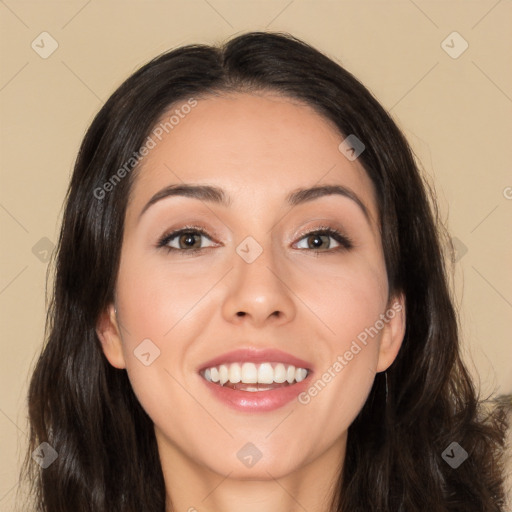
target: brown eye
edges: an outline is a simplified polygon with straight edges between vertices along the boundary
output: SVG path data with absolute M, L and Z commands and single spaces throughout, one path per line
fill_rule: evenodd
M 194 245 L 196 245 L 200 246 L 201 242 L 201 235 L 198 236 L 197 234 L 193 233 L 188 233 L 184 234 L 181 234 L 178 239 L 178 245 L 182 248 L 195 248 Z
M 201 246 L 201 239 L 204 238 L 211 239 L 206 232 L 200 229 L 183 228 L 166 235 L 158 242 L 157 247 L 165 248 L 170 251 L 196 252 L 211 246 Z
M 331 247 L 329 242 L 331 237 L 330 237 L 326 235 L 321 235 L 315 234 L 317 235 L 311 235 L 307 237 L 307 242 L 309 246 L 309 248 L 313 249 L 317 249 L 322 248 L 322 244 L 327 249 Z
M 347 250 L 353 247 L 352 241 L 347 237 L 338 231 L 332 228 L 324 228 L 305 234 L 301 239 L 303 246 L 298 248 L 310 249 L 316 252 L 330 252 L 330 250 Z M 334 240 L 334 247 L 330 240 Z
M 331 244 L 330 240 L 334 237 L 318 232 L 319 233 L 309 234 L 300 240 L 304 241 L 302 247 L 298 247 L 312 250 L 317 251 L 322 251 L 327 250 L 331 248 Z M 334 242 L 335 244 L 338 242 Z

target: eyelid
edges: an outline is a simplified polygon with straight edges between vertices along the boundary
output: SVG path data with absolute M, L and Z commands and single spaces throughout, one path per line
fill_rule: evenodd
M 212 237 L 205 228 L 198 225 L 186 225 L 179 228 L 174 229 L 174 228 L 167 231 L 160 237 L 157 243 L 157 248 L 166 248 L 170 250 L 170 251 L 174 250 L 184 252 L 194 252 L 202 250 L 207 248 L 202 248 L 187 250 L 173 248 L 166 245 L 171 239 L 174 239 L 184 233 L 191 232 L 196 232 L 201 235 L 213 241 Z
M 334 238 L 341 247 L 337 247 L 326 251 L 311 249 L 309 250 L 314 252 L 331 253 L 341 249 L 349 250 L 354 248 L 355 244 L 352 238 L 345 234 L 345 230 L 329 225 L 321 225 L 303 230 L 296 235 L 297 240 L 299 241 L 308 236 L 319 233 Z
M 319 233 L 333 238 L 340 246 L 326 250 L 306 249 L 307 250 L 316 253 L 332 253 L 341 250 L 349 250 L 354 248 L 355 244 L 351 237 L 344 234 L 344 230 L 339 229 L 330 225 L 320 225 L 302 230 L 299 234 L 295 235 L 296 243 L 309 236 Z M 217 236 L 215 233 L 212 237 L 204 227 L 197 225 L 187 225 L 180 228 L 172 229 L 167 231 L 160 237 L 156 247 L 159 248 L 165 248 L 170 252 L 178 251 L 179 252 L 191 254 L 215 247 L 215 245 L 207 247 L 203 247 L 190 249 L 180 249 L 168 246 L 169 241 L 174 239 L 187 232 L 195 232 L 207 238 L 213 242 L 213 238 Z

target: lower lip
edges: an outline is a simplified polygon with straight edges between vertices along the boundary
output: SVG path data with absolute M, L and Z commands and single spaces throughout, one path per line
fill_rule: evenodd
M 304 380 L 298 383 L 288 386 L 266 391 L 259 391 L 253 392 L 238 390 L 218 385 L 211 382 L 200 376 L 201 379 L 217 399 L 229 406 L 239 411 L 254 412 L 263 412 L 272 411 L 282 407 L 298 397 L 298 395 L 306 390 L 309 385 L 310 379 L 312 372 L 310 372 Z

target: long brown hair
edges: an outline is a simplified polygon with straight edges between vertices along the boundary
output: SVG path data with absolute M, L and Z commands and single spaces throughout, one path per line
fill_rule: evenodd
M 161 54 L 130 76 L 113 94 L 97 114 L 83 140 L 69 186 L 57 253 L 53 293 L 48 312 L 45 344 L 32 377 L 28 398 L 31 443 L 26 466 L 38 512 L 163 512 L 165 508 L 165 487 L 152 423 L 134 395 L 125 371 L 112 367 L 104 357 L 95 329 L 99 314 L 112 302 L 120 257 L 125 211 L 137 164 L 110 188 L 108 194 L 97 192 L 137 152 L 162 114 L 175 102 L 229 92 L 276 91 L 306 103 L 337 126 L 341 135 L 355 134 L 366 146 L 359 159 L 375 186 L 390 294 L 404 292 L 407 306 L 407 328 L 400 353 L 385 375 L 378 373 L 368 399 L 349 430 L 346 456 L 332 500 L 331 512 L 401 511 L 475 512 L 504 510 L 503 472 L 498 452 L 504 447 L 504 416 L 489 414 L 485 418 L 477 394 L 460 355 L 458 322 L 448 284 L 447 269 L 442 250 L 443 232 L 408 143 L 388 113 L 356 78 L 327 56 L 289 34 L 254 32 L 237 36 L 221 46 L 189 45 Z M 45 470 L 31 460 L 30 453 L 45 441 L 59 454 Z M 455 441 L 469 456 L 457 469 L 448 464 L 442 453 Z

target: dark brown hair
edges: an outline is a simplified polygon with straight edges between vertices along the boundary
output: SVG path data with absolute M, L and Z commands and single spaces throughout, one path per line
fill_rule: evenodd
M 165 488 L 152 422 L 134 396 L 126 371 L 113 368 L 104 357 L 95 329 L 98 316 L 113 300 L 122 242 L 125 210 L 137 165 L 106 194 L 95 194 L 141 147 L 159 118 L 175 103 L 216 93 L 271 91 L 302 101 L 336 125 L 341 135 L 355 134 L 366 146 L 359 159 L 375 186 L 390 294 L 405 293 L 408 321 L 402 348 L 387 373 L 387 398 L 383 373 L 378 374 L 363 409 L 349 428 L 346 458 L 332 500 L 332 512 L 504 511 L 503 472 L 498 452 L 504 447 L 504 416 L 485 414 L 460 355 L 458 321 L 450 293 L 437 210 L 429 204 L 428 186 L 419 173 L 411 150 L 399 128 L 373 96 L 356 78 L 327 56 L 288 34 L 255 32 L 237 36 L 221 46 L 191 45 L 174 49 L 155 58 L 133 74 L 113 93 L 94 119 L 83 140 L 69 186 L 58 247 L 54 287 L 47 320 L 46 342 L 32 377 L 28 398 L 31 442 L 26 466 L 39 512 L 164 512 Z M 30 454 L 41 442 L 48 442 L 58 453 L 57 459 L 44 470 L 30 459 Z M 456 470 L 442 458 L 442 452 L 455 441 L 470 455 Z

